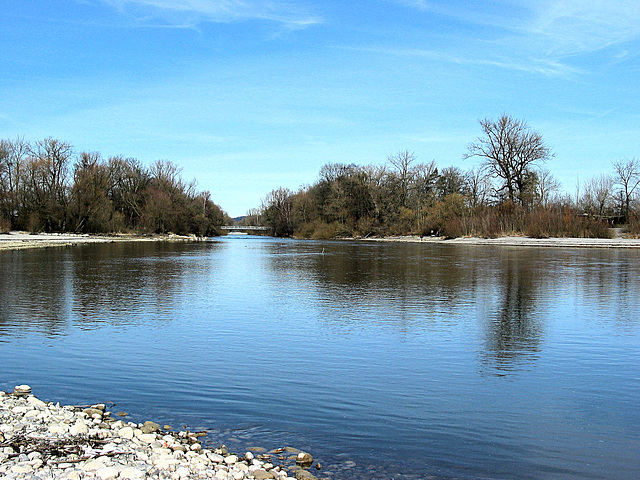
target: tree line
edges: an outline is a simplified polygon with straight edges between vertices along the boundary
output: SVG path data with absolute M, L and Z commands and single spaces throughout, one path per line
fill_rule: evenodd
M 454 166 L 441 168 L 434 162 L 421 163 L 411 151 L 404 150 L 388 157 L 385 165 L 360 165 L 341 163 L 328 163 L 322 167 L 316 182 L 295 192 L 285 188 L 276 188 L 265 197 L 261 207 L 248 212 L 242 223 L 270 226 L 273 235 L 315 238 L 414 234 L 453 237 L 468 235 L 487 237 L 516 234 L 538 237 L 609 237 L 612 224 L 623 224 L 630 234 L 640 234 L 639 205 L 640 163 L 635 159 L 615 161 L 612 175 L 599 175 L 579 185 L 575 196 L 562 193 L 560 184 L 544 164 L 555 156 L 539 133 L 522 121 L 503 114 L 498 120 L 483 119 L 479 122 L 482 133 L 468 148 L 463 158 L 480 160 L 479 164 L 466 171 Z
M 211 199 L 210 193 L 196 191 L 196 181 L 186 182 L 181 178 L 181 169 L 170 161 L 158 160 L 148 168 L 134 158 L 115 156 L 104 159 L 99 152 L 81 152 L 77 155 L 69 143 L 50 137 L 32 143 L 22 138 L 0 141 L 0 233 L 12 230 L 24 230 L 32 232 L 63 232 L 100 233 L 123 232 L 193 234 L 200 236 L 219 235 L 220 228 L 228 219 L 220 208 Z

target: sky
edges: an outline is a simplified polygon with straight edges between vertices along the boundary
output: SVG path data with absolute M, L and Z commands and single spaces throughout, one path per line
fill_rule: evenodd
M 0 139 L 22 137 L 33 142 L 51 136 L 72 143 L 76 152 L 97 151 L 105 158 L 115 155 L 134 157 L 146 165 L 166 159 L 180 166 L 184 180 L 197 179 L 198 189 L 211 191 L 212 199 L 233 217 L 259 206 L 267 193 L 280 186 L 294 190 L 316 182 L 320 168 L 326 163 L 385 164 L 387 157 L 405 149 L 414 152 L 419 162 L 435 161 L 440 167 L 456 166 L 467 170 L 481 163 L 476 159 L 462 160 L 469 144 L 481 135 L 478 120 L 509 115 L 537 130 L 556 155 L 545 165 L 571 195 L 577 184 L 602 173 L 613 174 L 613 162 L 640 156 L 640 5 L 637 0 L 375 0 L 365 1 L 299 0 L 0 0 Z

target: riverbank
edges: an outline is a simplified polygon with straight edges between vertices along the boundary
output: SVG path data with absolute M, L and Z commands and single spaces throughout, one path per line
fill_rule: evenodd
M 19 385 L 10 393 L 0 391 L 0 477 L 10 479 L 51 480 L 55 479 L 72 480 L 96 479 L 101 480 L 182 479 L 253 480 L 276 479 L 317 480 L 316 476 L 307 470 L 314 462 L 310 454 L 288 447 L 262 453 L 260 448 L 241 454 L 230 453 L 224 445 L 214 449 L 204 448 L 199 439 L 207 432 L 172 431 L 169 425 L 163 427 L 151 421 L 137 424 L 112 417 L 105 404 L 85 406 L 63 406 L 38 399 L 27 385 Z M 319 470 L 317 462 L 314 469 Z
M 640 248 L 640 239 L 618 237 L 609 239 L 595 238 L 571 238 L 567 237 L 547 238 L 536 238 L 520 236 L 510 236 L 494 238 L 464 237 L 449 239 L 442 237 L 408 235 L 404 236 L 376 237 L 360 237 L 343 240 L 357 240 L 375 242 L 390 242 L 423 243 L 457 245 L 485 245 L 515 247 L 547 247 L 580 248 Z M 136 242 L 188 242 L 205 241 L 200 237 L 169 234 L 165 235 L 136 235 L 132 234 L 112 235 L 65 234 L 50 233 L 31 234 L 26 232 L 13 231 L 6 234 L 0 234 L 0 251 L 62 246 L 67 247 L 84 244 L 97 243 Z
M 68 247 L 82 244 L 97 243 L 134 242 L 150 242 L 161 241 L 178 242 L 201 241 L 204 239 L 194 236 L 186 236 L 169 234 L 165 235 L 151 235 L 153 236 L 121 234 L 123 235 L 99 235 L 77 234 L 66 233 L 62 234 L 54 233 L 46 233 L 32 234 L 25 232 L 13 231 L 5 234 L 0 234 L 0 251 L 48 247 Z
M 550 238 L 537 238 L 513 236 L 493 238 L 463 237 L 448 239 L 441 237 L 423 237 L 411 235 L 407 236 L 358 238 L 354 240 L 361 240 L 379 242 L 390 242 L 425 243 L 455 245 L 484 245 L 518 247 L 553 247 L 576 248 L 640 248 L 640 239 L 630 239 L 621 237 L 609 239 L 593 238 L 570 238 L 566 237 Z

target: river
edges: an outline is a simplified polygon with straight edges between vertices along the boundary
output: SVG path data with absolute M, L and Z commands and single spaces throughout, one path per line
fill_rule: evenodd
M 301 241 L 232 235 L 203 243 L 126 243 L 0 252 L 0 389 L 28 383 L 39 398 L 71 404 L 114 402 L 113 411 L 127 411 L 132 421 L 148 421 L 210 432 L 204 441 L 240 452 L 251 446 L 273 448 L 289 445 L 311 452 L 324 467 L 317 475 L 332 479 L 627 479 L 640 477 L 640 250 L 619 250 Z

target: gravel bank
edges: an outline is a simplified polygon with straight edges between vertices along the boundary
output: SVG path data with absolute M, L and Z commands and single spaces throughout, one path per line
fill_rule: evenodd
M 516 247 L 547 247 L 580 248 L 640 248 L 640 239 L 617 238 L 609 239 L 587 238 L 570 238 L 566 237 L 552 238 L 510 237 L 487 238 L 469 237 L 463 237 L 451 239 L 447 239 L 440 237 L 400 236 L 398 237 L 368 238 L 359 240 L 386 242 L 430 243 L 454 245 L 486 245 Z
M 107 235 L 103 236 L 95 235 L 65 234 L 31 234 L 24 232 L 19 232 L 14 231 L 4 234 L 0 234 L 0 251 L 7 250 L 15 250 L 32 248 L 72 246 L 81 244 L 96 243 L 133 242 L 174 241 L 198 241 L 203 239 L 194 236 L 168 235 L 147 236 L 131 235 Z
M 199 440 L 203 433 L 193 433 L 188 431 L 170 432 L 168 426 L 163 427 L 153 422 L 136 424 L 112 418 L 104 404 L 79 407 L 44 402 L 32 395 L 30 386 L 20 385 L 12 393 L 0 392 L 0 477 L 10 479 L 49 480 L 53 479 L 74 480 L 92 479 L 101 480 L 128 480 L 155 479 L 170 480 L 193 479 L 242 480 L 286 479 L 317 480 L 316 476 L 306 469 L 314 464 L 310 454 L 288 447 L 261 454 L 247 452 L 242 455 L 228 452 L 224 445 L 212 450 L 203 448 Z M 317 463 L 313 470 L 319 471 Z

